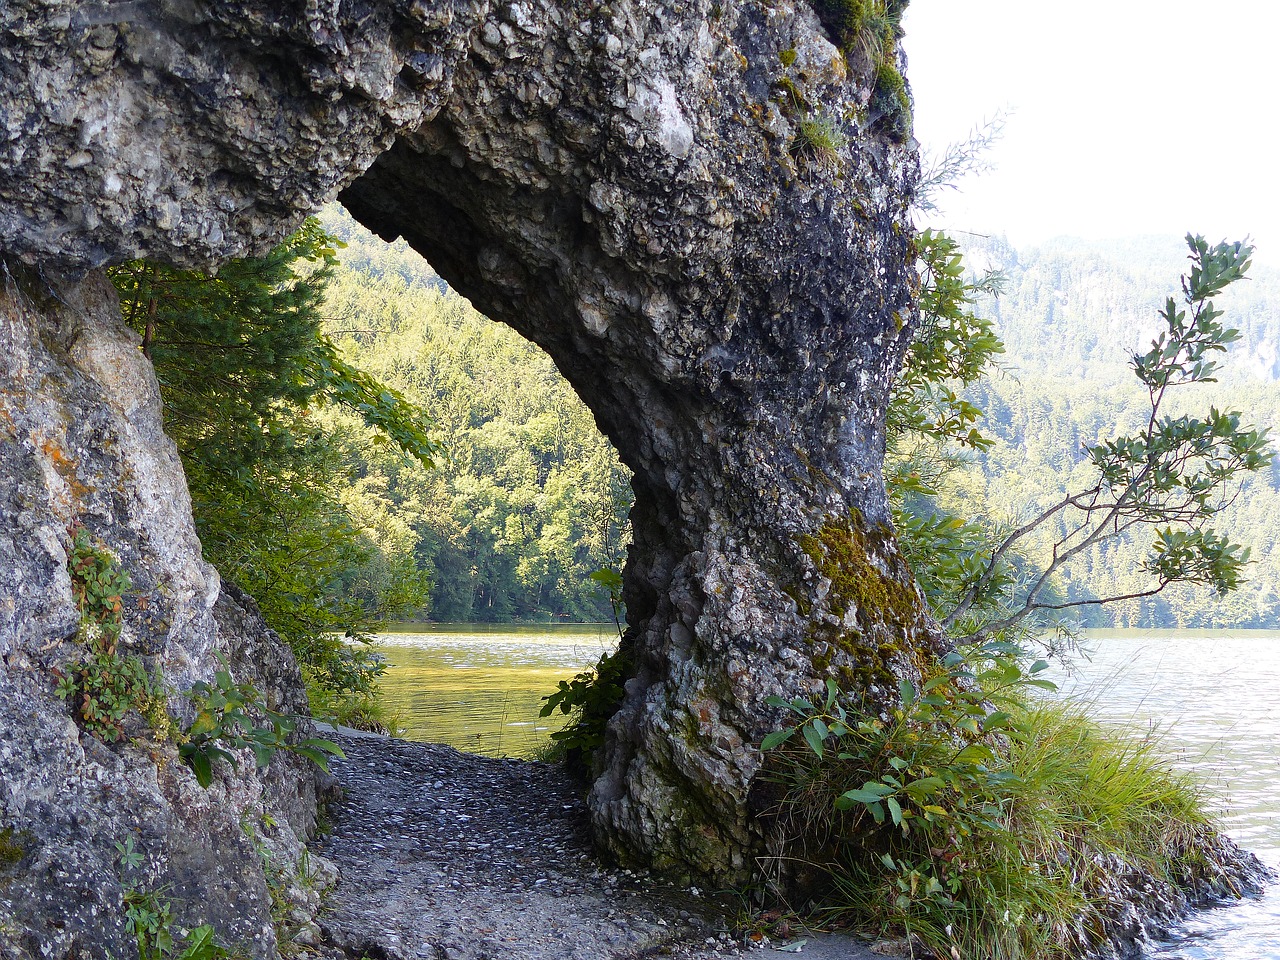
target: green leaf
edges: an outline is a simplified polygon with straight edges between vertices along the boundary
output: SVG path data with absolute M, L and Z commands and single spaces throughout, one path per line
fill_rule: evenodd
M 818 760 L 822 760 L 824 753 L 823 739 L 812 725 L 807 724 L 802 727 L 802 734 L 811 751 L 814 753 Z
M 774 749 L 789 740 L 796 733 L 796 728 L 792 727 L 772 732 L 761 741 L 761 750 L 766 751 Z
M 212 784 L 212 768 L 209 756 L 204 751 L 184 745 L 180 750 L 180 755 L 194 773 L 200 786 L 207 789 Z
M 892 795 L 885 799 L 892 821 L 895 826 L 900 826 L 903 821 L 903 811 L 898 801 Z

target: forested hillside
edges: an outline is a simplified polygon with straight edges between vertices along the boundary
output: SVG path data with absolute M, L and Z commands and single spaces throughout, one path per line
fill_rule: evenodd
M 403 242 L 388 246 L 360 229 L 340 208 L 329 208 L 322 220 L 327 231 L 347 243 L 339 255 L 342 264 L 328 290 L 326 331 L 351 363 L 397 389 L 432 416 L 446 456 L 430 471 L 366 437 L 366 442 L 352 445 L 356 482 L 341 496 L 366 528 L 376 531 L 387 557 L 411 555 L 431 579 L 430 604 L 418 614 L 442 621 L 532 619 L 609 620 L 609 596 L 589 575 L 598 569 L 621 566 L 631 494 L 627 474 L 586 408 L 540 349 L 474 311 L 468 302 L 448 289 Z
M 973 510 L 1015 524 L 1057 499 L 1084 473 L 1082 447 L 1136 429 L 1149 413 L 1146 393 L 1127 367 L 1132 353 L 1149 348 L 1159 322 L 1157 312 L 1167 294 L 1176 294 L 1179 274 L 1185 269 L 1185 246 L 1176 239 L 1147 239 L 1108 244 L 1057 241 L 1036 249 L 1016 250 L 1000 239 L 968 238 L 970 267 L 999 270 L 1007 278 L 1001 297 L 981 303 L 980 312 L 992 318 L 1006 346 L 1002 373 L 973 390 L 973 401 L 986 411 L 985 432 L 996 441 L 990 450 L 976 457 L 958 497 L 973 501 Z M 1275 465 L 1247 483 L 1238 500 L 1221 515 L 1220 530 L 1253 550 L 1248 584 L 1222 602 L 1207 592 L 1172 587 L 1157 598 L 1129 601 L 1083 614 L 1089 624 L 1127 626 L 1280 626 L 1280 553 L 1280 466 Z M 1280 424 L 1280 273 L 1258 268 L 1221 298 L 1225 323 L 1243 334 L 1225 359 L 1219 383 L 1188 388 L 1177 400 L 1179 411 L 1204 411 L 1211 405 L 1244 413 L 1243 421 L 1275 430 Z M 1122 541 L 1100 546 L 1069 570 L 1060 587 L 1070 599 L 1138 589 L 1147 542 Z

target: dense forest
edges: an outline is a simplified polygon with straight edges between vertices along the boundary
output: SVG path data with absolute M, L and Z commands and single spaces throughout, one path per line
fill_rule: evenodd
M 1006 348 L 998 372 L 969 391 L 972 401 L 985 411 L 983 432 L 995 443 L 975 456 L 953 496 L 971 502 L 971 515 L 990 515 L 1014 525 L 1064 494 L 1086 468 L 1085 446 L 1137 428 L 1149 411 L 1147 394 L 1130 369 L 1132 354 L 1148 348 L 1160 322 L 1157 312 L 1165 296 L 1177 293 L 1177 279 L 1186 267 L 1186 247 L 1175 238 L 1151 238 L 1101 244 L 1065 240 L 1017 251 L 1000 238 L 965 238 L 970 267 L 998 271 L 1004 279 L 1002 292 L 979 303 L 978 311 L 991 319 Z M 1253 548 L 1246 585 L 1223 600 L 1207 590 L 1173 586 L 1157 597 L 1127 601 L 1103 608 L 1081 608 L 1085 624 L 1144 627 L 1264 627 L 1280 625 L 1280 498 L 1280 465 L 1275 464 L 1247 480 L 1236 501 L 1223 511 L 1216 526 L 1229 537 Z M 1224 359 L 1218 383 L 1189 386 L 1175 400 L 1175 412 L 1202 412 L 1212 407 L 1243 412 L 1245 421 L 1274 430 L 1280 422 L 1280 330 L 1274 322 L 1280 302 L 1280 274 L 1258 267 L 1220 298 L 1224 323 L 1242 334 Z M 1114 592 L 1138 591 L 1148 539 L 1121 538 L 1093 549 L 1065 570 L 1057 587 L 1071 600 L 1094 596 L 1099 584 Z
M 479 315 L 402 242 L 386 244 L 364 232 L 338 207 L 330 207 L 320 219 L 325 230 L 345 243 L 324 301 L 324 331 L 350 363 L 396 389 L 435 420 L 434 435 L 446 451 L 431 470 L 383 442 L 350 412 L 326 408 L 317 415 L 346 438 L 346 484 L 337 494 L 353 522 L 377 548 L 374 560 L 346 573 L 342 590 L 375 613 L 395 578 L 411 567 L 430 582 L 426 601 L 394 613 L 441 620 L 608 620 L 609 598 L 591 573 L 623 562 L 630 492 L 625 469 L 547 356 L 510 330 Z M 1067 240 L 1018 251 L 999 238 L 964 239 L 970 269 L 999 271 L 1002 292 L 977 304 L 1006 345 L 996 373 L 971 387 L 967 397 L 986 414 L 978 426 L 993 443 L 951 474 L 941 500 L 960 513 L 1012 528 L 1067 491 L 1086 466 L 1084 447 L 1140 426 L 1148 397 L 1128 367 L 1132 353 L 1147 347 L 1159 324 L 1158 307 L 1185 267 L 1185 247 L 1176 240 L 1156 239 L 1090 245 Z M 1271 547 L 1280 539 L 1280 465 L 1251 478 L 1217 525 L 1223 533 L 1253 548 L 1248 584 L 1223 600 L 1206 589 L 1174 585 L 1158 596 L 1074 611 L 1086 625 L 1255 627 L 1280 625 L 1280 558 Z M 1259 269 L 1222 299 L 1228 325 L 1241 330 L 1218 383 L 1188 387 L 1174 402 L 1190 412 L 1213 406 L 1241 410 L 1249 422 L 1270 427 L 1280 421 L 1280 340 L 1270 319 L 1280 299 L 1280 274 Z M 1061 597 L 1086 600 L 1100 582 L 1113 592 L 1140 591 L 1148 539 L 1123 537 L 1098 545 L 1064 570 L 1056 586 Z M 1045 551 L 1054 529 L 1038 538 Z
M 351 363 L 398 390 L 432 417 L 445 456 L 430 470 L 389 446 L 366 442 L 350 445 L 352 484 L 340 495 L 359 524 L 373 532 L 392 569 L 408 556 L 430 579 L 429 601 L 412 614 L 442 621 L 609 620 L 609 595 L 590 575 L 597 570 L 622 566 L 631 496 L 627 473 L 587 410 L 542 351 L 507 328 L 486 319 L 450 289 L 402 241 L 388 246 L 359 228 L 340 208 L 330 207 L 322 219 L 325 230 L 346 244 L 327 292 L 325 330 Z M 361 432 L 346 414 L 351 435 Z

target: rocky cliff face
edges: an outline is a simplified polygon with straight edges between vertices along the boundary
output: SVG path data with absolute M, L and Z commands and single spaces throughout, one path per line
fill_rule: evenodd
M 12 0 L 0 22 L 0 249 L 33 268 L 10 279 L 12 362 L 3 510 L 26 530 L 3 557 L 15 586 L 2 645 L 21 653 L 3 681 L 24 688 L 5 746 L 57 730 L 61 783 L 87 783 L 78 766 L 92 751 L 48 692 L 47 659 L 73 628 L 65 575 L 65 524 L 78 519 L 118 550 L 142 590 L 163 608 L 163 625 L 138 634 L 178 681 L 207 675 L 219 631 L 211 608 L 217 583 L 199 561 L 175 460 L 158 427 L 151 385 L 95 274 L 81 286 L 48 286 L 42 277 L 73 275 L 137 254 L 200 266 L 266 247 L 337 190 L 356 217 L 387 237 L 402 234 L 478 307 L 546 347 L 636 474 L 635 542 L 624 577 L 631 624 L 625 644 L 631 677 L 610 730 L 590 802 L 599 837 L 621 858 L 738 881 L 771 843 L 751 797 L 762 759 L 755 743 L 778 719 L 765 697 L 811 690 L 828 677 L 884 700 L 936 642 L 890 533 L 880 473 L 883 407 L 912 323 L 911 233 L 906 210 L 917 169 L 893 46 L 852 45 L 846 58 L 804 0 L 614 0 L 610 3 L 460 0 L 67 3 Z M 202 810 L 200 822 L 224 824 L 255 798 L 236 795 Z M 36 790 L 22 786 L 3 808 L 11 823 Z M 141 776 L 179 776 L 116 757 Z M 54 808 L 26 815 L 54 822 Z M 116 809 L 108 796 L 92 816 Z
M 176 450 L 162 433 L 158 387 L 133 334 L 120 323 L 114 290 L 100 274 L 79 285 L 53 285 L 29 268 L 7 264 L 0 275 L 0 562 L 4 585 L 0 610 L 0 956 L 129 956 L 138 949 L 124 928 L 123 889 L 159 893 L 186 926 L 213 922 L 225 942 L 243 944 L 252 956 L 273 956 L 276 945 L 263 862 L 251 832 L 274 852 L 278 869 L 290 870 L 315 822 L 316 785 L 313 770 L 281 756 L 260 776 L 249 762 L 238 771 L 224 770 L 209 790 L 201 789 L 171 743 L 155 742 L 135 715 L 126 721 L 126 739 L 110 744 L 83 731 L 55 691 L 55 682 L 84 657 L 80 614 L 68 568 L 72 524 L 84 528 L 94 543 L 114 553 L 133 581 L 124 601 L 120 651 L 139 656 L 177 692 L 211 676 L 221 655 L 242 680 L 254 680 L 277 711 L 305 711 L 296 665 L 242 596 L 221 588 L 216 572 L 201 561 Z M 143 859 L 134 869 L 122 867 L 118 845 L 131 845 Z M 190 706 L 175 695 L 170 709 L 189 720 Z

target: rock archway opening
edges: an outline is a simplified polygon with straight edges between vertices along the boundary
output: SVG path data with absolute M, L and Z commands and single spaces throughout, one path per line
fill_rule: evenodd
M 595 756 L 590 808 L 605 845 L 623 859 L 740 880 L 769 841 L 751 791 L 762 762 L 758 742 L 777 719 L 768 696 L 799 694 L 833 675 L 849 686 L 875 674 L 915 669 L 896 652 L 936 641 L 891 538 L 880 472 L 883 408 L 911 324 L 911 272 L 907 201 L 915 166 L 911 151 L 870 126 L 833 169 L 804 166 L 753 113 L 794 33 L 772 34 L 744 21 L 719 27 L 696 16 L 624 62 L 580 42 L 583 28 L 515 40 L 502 57 L 477 47 L 478 70 L 459 76 L 451 111 L 401 137 L 339 196 L 354 217 L 387 240 L 401 235 L 482 312 L 543 347 L 592 412 L 634 477 L 633 540 L 623 578 L 628 617 L 625 695 Z M 823 574 L 821 553 L 867 550 L 874 575 L 902 586 L 899 609 L 866 609 Z M 823 95 L 857 98 L 857 86 L 836 78 L 832 46 L 815 36 L 801 49 Z M 726 95 L 722 72 L 735 73 L 733 94 L 714 111 L 701 106 L 713 88 Z M 786 29 L 813 28 L 803 8 Z M 737 159 L 748 154 L 766 162 L 753 168 Z
M 825 678 L 891 703 L 890 677 L 916 674 L 918 654 L 939 642 L 892 538 L 881 476 L 884 406 L 912 327 L 914 274 L 908 206 L 918 172 L 896 42 L 884 42 L 876 64 L 805 2 L 630 0 L 595 5 L 542 0 L 285 5 L 256 1 L 57 10 L 18 0 L 1 66 L 13 92 L 0 235 L 7 254 L 73 276 L 139 255 L 194 267 L 265 249 L 336 192 L 357 219 L 384 237 L 402 236 L 482 312 L 545 348 L 634 474 L 633 538 L 622 587 L 629 614 L 626 692 L 594 761 L 590 809 L 600 841 L 622 859 L 734 881 L 745 878 L 773 840 L 753 798 L 762 762 L 759 741 L 780 719 L 767 698 L 820 688 Z

